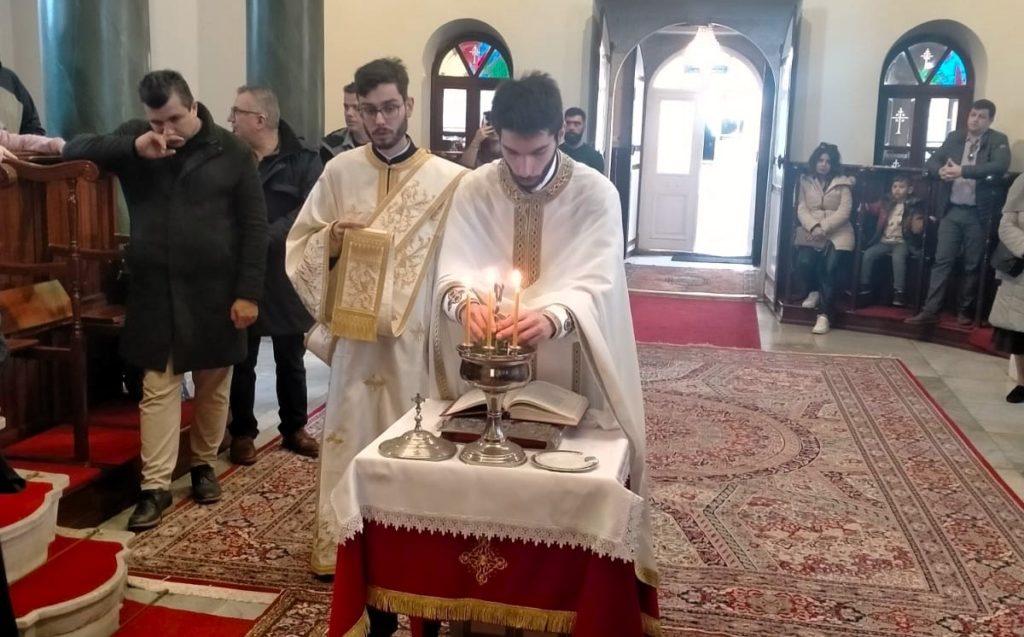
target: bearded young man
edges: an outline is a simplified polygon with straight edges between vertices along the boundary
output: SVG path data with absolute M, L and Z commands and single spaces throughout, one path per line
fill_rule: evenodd
M 230 132 L 216 125 L 206 107 L 196 101 L 183 77 L 175 71 L 165 70 L 148 73 L 138 85 L 147 120 L 131 120 L 109 135 L 82 135 L 66 143 L 64 158 L 91 160 L 117 175 L 128 206 L 131 230 L 126 259 L 132 276 L 126 307 L 126 322 L 120 337 L 120 352 L 128 364 L 144 369 L 141 426 L 142 492 L 127 527 L 136 531 L 156 526 L 171 501 L 169 486 L 179 450 L 181 389 L 184 371 L 192 371 L 195 384 L 195 412 L 190 432 L 193 498 L 200 503 L 218 502 L 222 493 L 212 466 L 225 431 L 232 366 L 247 357 L 246 328 L 256 321 L 263 288 L 267 249 L 267 219 L 263 195 L 251 150 Z
M 604 159 L 600 152 L 584 140 L 586 125 L 586 113 L 580 107 L 571 107 L 565 111 L 564 120 L 564 141 L 558 148 L 576 161 L 584 164 L 603 174 L 605 167 Z
M 481 339 L 487 326 L 487 308 L 463 287 L 464 276 L 494 268 L 505 281 L 514 268 L 523 276 L 517 328 L 521 344 L 536 346 L 535 377 L 586 396 L 602 428 L 622 430 L 631 445 L 630 488 L 645 497 L 645 422 L 638 361 L 624 273 L 619 193 L 604 176 L 576 162 L 557 148 L 562 128 L 561 96 L 557 84 L 547 74 L 533 73 L 518 80 L 504 81 L 495 92 L 491 116 L 504 159 L 479 167 L 462 181 L 453 202 L 439 256 L 434 306 L 439 326 L 431 343 L 435 396 L 453 400 L 469 388 L 459 378 L 459 358 L 456 348 L 468 319 L 475 339 Z M 637 577 L 655 587 L 657 578 L 646 514 L 636 564 Z M 495 326 L 497 339 L 510 339 L 514 328 L 508 293 L 501 308 L 504 316 Z
M 311 564 L 313 572 L 324 575 L 334 573 L 338 537 L 337 522 L 329 497 L 354 456 L 410 408 L 413 395 L 428 392 L 426 353 L 437 246 L 452 194 L 465 169 L 416 147 L 406 133 L 414 102 L 408 94 L 408 74 L 399 59 L 376 59 L 357 70 L 355 77 L 361 117 L 372 143 L 331 159 L 302 209 L 287 239 L 286 270 L 302 300 L 319 322 L 309 340 L 309 348 L 331 364 L 331 373 L 319 469 L 320 495 Z

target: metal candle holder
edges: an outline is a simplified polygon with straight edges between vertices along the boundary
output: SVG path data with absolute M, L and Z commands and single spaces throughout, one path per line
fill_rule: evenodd
M 435 435 L 421 427 L 422 418 L 421 407 L 424 400 L 418 392 L 413 400 L 416 404 L 415 423 L 414 428 L 395 438 L 384 441 L 379 445 L 378 450 L 381 456 L 389 458 L 434 461 L 441 461 L 453 457 L 457 450 L 455 444 L 450 441 Z
M 501 341 L 490 347 L 481 347 L 467 344 L 459 345 L 457 349 L 462 361 L 460 369 L 460 377 L 485 393 L 487 405 L 487 426 L 482 436 L 475 442 L 465 445 L 459 456 L 462 461 L 468 464 L 488 466 L 507 467 L 518 466 L 526 462 L 526 454 L 521 446 L 507 439 L 502 427 L 504 397 L 508 391 L 524 386 L 531 380 L 535 349 L 524 346 L 511 346 L 507 341 Z

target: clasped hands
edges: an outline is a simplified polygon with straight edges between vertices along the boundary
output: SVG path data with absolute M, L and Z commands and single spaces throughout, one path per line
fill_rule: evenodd
M 523 345 L 534 345 L 539 341 L 553 338 L 555 331 L 555 326 L 542 312 L 530 311 L 521 311 L 518 318 L 519 343 Z M 466 320 L 465 313 L 469 311 L 470 327 L 473 340 L 481 340 L 485 337 L 487 329 L 487 309 L 483 304 L 475 302 L 468 302 L 463 309 L 461 317 L 464 325 Z M 513 331 L 513 320 L 511 316 L 497 315 L 495 324 L 496 340 L 511 340 Z
M 951 158 L 938 170 L 938 176 L 945 181 L 950 182 L 962 177 L 962 166 L 955 164 Z
M 245 329 L 254 323 L 258 316 L 258 304 L 250 300 L 238 298 L 234 301 L 230 310 L 230 316 L 235 328 L 240 330 Z

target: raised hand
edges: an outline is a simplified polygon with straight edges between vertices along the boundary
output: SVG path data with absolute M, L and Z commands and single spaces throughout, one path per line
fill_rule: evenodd
M 137 154 L 141 157 L 148 159 L 161 159 L 175 154 L 175 149 L 184 145 L 185 139 L 176 135 L 166 135 L 150 130 L 135 139 L 135 147 Z

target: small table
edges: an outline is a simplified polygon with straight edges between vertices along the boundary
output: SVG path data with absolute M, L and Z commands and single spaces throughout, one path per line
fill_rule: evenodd
M 366 605 L 416 617 L 436 620 L 485 622 L 515 628 L 584 636 L 638 637 L 658 633 L 657 590 L 637 579 L 634 564 L 643 500 L 625 486 L 628 471 L 629 446 L 622 433 L 583 426 L 567 431 L 560 448 L 579 450 L 598 457 L 601 464 L 588 474 L 551 473 L 530 464 L 514 468 L 470 466 L 454 458 L 438 462 L 387 459 L 378 454 L 378 444 L 413 427 L 413 409 L 355 457 L 332 496 L 340 536 L 329 634 L 335 637 L 363 634 Z M 436 433 L 446 401 L 427 401 L 423 406 L 423 427 Z

